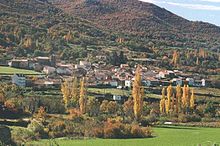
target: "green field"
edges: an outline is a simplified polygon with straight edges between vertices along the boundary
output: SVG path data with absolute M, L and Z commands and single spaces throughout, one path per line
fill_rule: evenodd
M 10 67 L 0 66 L 0 74 L 3 75 L 10 75 L 17 74 L 32 75 L 38 75 L 42 73 L 36 72 L 32 70 L 19 69 Z
M 207 128 L 187 127 L 165 127 L 161 128 L 153 128 L 154 132 L 154 138 L 136 139 L 99 139 L 81 140 L 77 140 L 57 139 L 50 142 L 48 140 L 44 140 L 39 142 L 32 142 L 32 144 L 42 146 L 46 146 L 50 144 L 51 143 L 57 143 L 61 146 L 197 146 L 201 143 L 201 146 L 210 146 L 214 144 L 215 143 L 220 144 L 220 128 Z

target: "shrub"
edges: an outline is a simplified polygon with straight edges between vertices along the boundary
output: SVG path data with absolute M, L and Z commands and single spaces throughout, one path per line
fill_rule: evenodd
M 47 134 L 44 130 L 44 126 L 41 122 L 34 120 L 32 120 L 30 124 L 29 124 L 27 128 L 32 131 L 34 132 L 36 137 L 45 138 L 47 138 Z
M 49 129 L 50 133 L 49 131 L 49 136 L 53 138 L 60 137 L 66 136 L 65 135 L 64 131 L 66 127 L 66 126 L 64 122 L 65 121 L 55 121 L 53 122 L 48 125 Z
M 183 114 L 179 114 L 178 118 L 179 122 L 185 123 L 189 121 L 188 120 L 187 115 Z
M 86 137 L 101 138 L 103 138 L 104 134 L 104 133 L 103 129 L 104 131 L 103 127 L 99 127 L 101 126 L 97 127 L 99 126 L 95 127 L 94 127 L 90 129 L 86 129 L 84 135 Z
M 200 116 L 195 114 L 191 115 L 179 114 L 178 118 L 179 122 L 184 122 L 182 123 L 191 122 L 200 122 L 201 121 L 201 117 Z
M 104 126 L 104 138 L 123 138 L 123 134 L 124 135 L 122 131 L 124 130 L 124 129 L 123 125 L 119 122 L 116 123 L 106 122 Z
M 117 121 L 107 121 L 104 126 L 104 138 L 139 138 L 150 137 L 152 136 L 152 132 L 151 128 L 147 127 L 148 128 L 141 127 L 138 125 L 130 125 L 122 124 L 121 122 Z
M 17 129 L 13 129 L 12 132 L 12 140 L 18 144 L 19 145 L 23 143 L 25 143 L 29 141 L 36 140 L 35 133 L 32 131 L 26 128 L 15 128 Z
M 132 125 L 131 129 L 131 133 L 132 137 L 137 138 L 144 138 L 145 136 L 145 131 L 138 125 Z

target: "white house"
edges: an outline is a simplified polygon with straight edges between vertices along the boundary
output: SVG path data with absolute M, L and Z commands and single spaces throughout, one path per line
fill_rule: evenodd
M 43 68 L 43 72 L 48 75 L 48 74 L 52 74 L 56 72 L 56 68 L 48 66 L 46 66 Z
M 142 82 L 145 84 L 143 85 L 150 86 L 151 86 L 151 81 L 150 80 L 146 80 Z
M 156 75 L 156 77 L 160 79 L 170 77 L 168 76 L 175 75 L 173 71 L 167 70 L 163 71 L 160 71 L 159 74 Z
M 195 80 L 194 82 L 194 86 L 199 87 L 205 87 L 206 86 L 206 82 L 205 79 L 201 79 L 203 80 Z
M 12 77 L 12 83 L 16 85 L 21 87 L 25 87 L 26 85 L 26 77 L 22 74 L 14 74 Z
M 89 70 L 91 67 L 91 63 L 86 61 L 80 61 L 79 65 L 83 67 L 84 69 Z
M 194 84 L 194 79 L 192 78 L 186 78 L 186 81 L 188 81 L 188 85 L 193 86 Z
M 206 81 L 207 80 L 203 79 L 200 81 L 202 82 L 202 86 L 205 87 L 206 85 Z
M 125 80 L 125 87 L 131 88 L 132 84 L 132 81 L 130 80 Z
M 117 87 L 118 86 L 118 82 L 116 81 L 110 81 L 109 84 L 113 87 Z
M 113 95 L 113 100 L 117 101 L 121 101 L 121 99 L 122 99 L 120 95 Z
M 183 81 L 182 78 L 174 78 L 171 80 L 174 84 L 175 82 L 175 85 L 179 85 L 182 86 L 183 85 Z
M 76 64 L 75 67 L 75 69 L 84 69 L 84 66 L 82 65 Z

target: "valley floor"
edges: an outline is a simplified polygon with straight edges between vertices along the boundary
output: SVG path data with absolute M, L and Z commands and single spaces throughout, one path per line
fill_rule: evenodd
M 199 146 L 197 145 L 204 146 L 216 144 L 220 144 L 220 128 L 208 128 L 190 127 L 168 126 L 169 127 L 153 128 L 154 132 L 154 137 L 152 138 L 138 139 L 99 139 L 77 140 L 71 140 L 66 138 L 51 140 L 44 140 L 36 142 L 32 142 L 28 144 L 39 145 L 43 145 L 48 146 L 52 144 L 52 145 L 56 145 L 57 144 L 61 146 Z

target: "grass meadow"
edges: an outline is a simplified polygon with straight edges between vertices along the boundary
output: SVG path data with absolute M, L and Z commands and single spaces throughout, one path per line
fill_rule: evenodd
M 153 128 L 154 133 L 154 137 L 152 138 L 138 139 L 95 139 L 75 140 L 71 140 L 67 138 L 63 138 L 51 140 L 45 140 L 37 141 L 29 143 L 29 144 L 43 146 L 43 145 L 47 146 L 51 145 L 68 146 L 200 146 L 210 146 L 214 144 L 220 144 L 220 128 L 206 128 L 192 127 L 188 127 L 168 126 L 170 127 Z
M 32 70 L 19 69 L 10 67 L 0 66 L 0 74 L 5 75 L 21 74 L 28 75 L 38 75 L 42 73 L 36 72 Z

